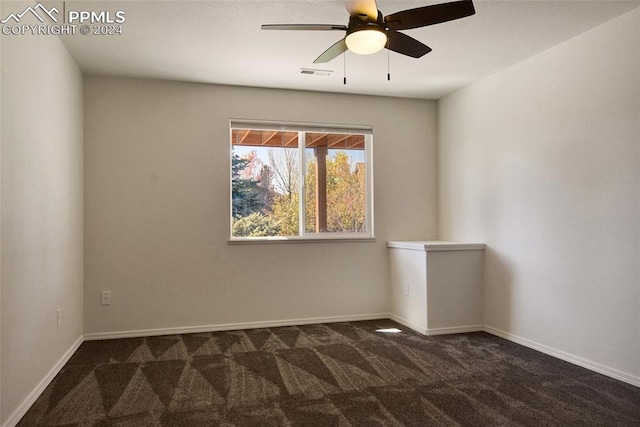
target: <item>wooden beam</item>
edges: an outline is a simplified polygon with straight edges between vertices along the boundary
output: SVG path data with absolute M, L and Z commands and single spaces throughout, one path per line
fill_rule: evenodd
M 288 140 L 285 142 L 285 146 L 288 147 L 292 145 L 295 146 L 297 146 L 297 142 L 298 134 L 297 132 L 293 133 L 292 131 L 292 137 Z
M 329 140 L 328 145 L 329 147 L 333 147 L 347 140 L 352 136 L 350 135 L 332 135 L 328 138 Z M 346 146 L 347 148 L 347 144 L 343 144 Z
M 310 141 L 306 142 L 306 147 L 312 147 L 317 143 L 327 136 L 327 134 L 310 134 L 313 135 L 319 135 L 317 138 L 313 139 Z M 310 135 L 309 133 L 308 135 Z
M 348 148 L 353 149 L 363 150 L 364 149 L 365 139 L 363 135 L 351 135 L 347 143 Z
M 269 141 L 273 139 L 275 136 L 279 134 L 279 132 L 278 131 L 274 131 L 265 139 L 263 139 L 262 144 L 263 145 L 267 145 Z
M 240 137 L 240 139 L 237 143 L 237 145 L 241 145 L 249 135 L 251 132 L 251 130 L 243 130 L 244 134 Z

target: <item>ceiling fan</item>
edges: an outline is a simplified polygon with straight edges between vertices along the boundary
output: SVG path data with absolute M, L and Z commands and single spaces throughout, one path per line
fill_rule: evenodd
M 348 50 L 360 54 L 372 54 L 384 48 L 410 57 L 419 58 L 433 50 L 419 41 L 399 31 L 428 26 L 469 16 L 475 14 L 475 9 L 471 0 L 463 0 L 427 6 L 401 11 L 384 17 L 377 7 L 375 0 L 348 0 L 346 5 L 350 15 L 348 25 L 304 24 L 265 24 L 260 27 L 264 30 L 299 30 L 322 31 L 346 31 L 346 35 L 315 59 L 313 63 L 324 63 L 329 62 Z

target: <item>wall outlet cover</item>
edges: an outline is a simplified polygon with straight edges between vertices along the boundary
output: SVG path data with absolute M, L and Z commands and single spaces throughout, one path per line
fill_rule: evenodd
M 109 291 L 102 291 L 101 294 L 101 305 L 105 306 L 111 304 L 111 292 Z

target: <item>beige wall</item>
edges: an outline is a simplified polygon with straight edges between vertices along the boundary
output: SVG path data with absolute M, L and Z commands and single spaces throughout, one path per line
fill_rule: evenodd
M 169 328 L 346 316 L 360 316 L 387 313 L 389 307 L 386 239 L 433 239 L 437 234 L 436 179 L 436 102 L 414 100 L 231 87 L 145 80 L 87 77 L 85 87 L 85 333 L 116 332 Z M 229 245 L 229 122 L 231 118 L 374 125 L 375 212 L 376 242 Z M 100 307 L 100 290 L 112 290 L 112 306 Z
M 485 242 L 485 325 L 553 350 L 563 357 L 573 357 L 640 385 L 640 118 L 640 13 L 638 9 L 443 99 L 439 104 L 440 238 Z
M 57 37 L 2 36 L 2 87 L 1 110 L 2 114 L 1 179 L 1 303 L 1 381 L 0 424 L 4 424 L 82 335 L 83 258 L 82 75 Z M 56 308 L 62 308 L 62 323 L 59 330 L 56 325 Z

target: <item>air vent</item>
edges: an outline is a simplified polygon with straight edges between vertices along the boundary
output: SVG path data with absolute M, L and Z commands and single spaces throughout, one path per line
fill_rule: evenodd
M 331 70 L 310 69 L 305 68 L 301 68 L 299 72 L 300 74 L 307 75 L 326 76 L 330 76 L 333 71 Z

